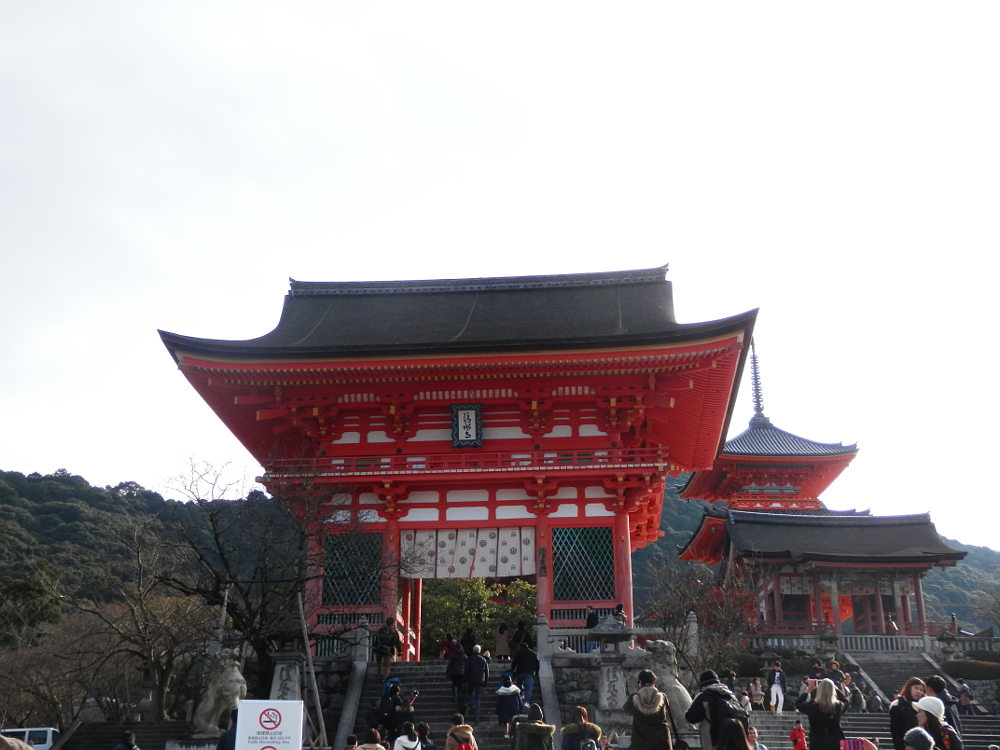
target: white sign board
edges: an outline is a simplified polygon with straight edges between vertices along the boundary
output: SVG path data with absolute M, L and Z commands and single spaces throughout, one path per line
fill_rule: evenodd
M 236 750 L 301 750 L 303 739 L 303 701 L 263 700 L 245 700 L 240 703 L 237 721 Z

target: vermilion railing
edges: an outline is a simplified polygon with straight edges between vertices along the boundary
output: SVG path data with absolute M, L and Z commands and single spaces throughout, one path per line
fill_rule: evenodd
M 665 470 L 672 468 L 661 449 L 611 449 L 603 450 L 514 451 L 500 452 L 467 451 L 444 454 L 320 457 L 309 459 L 279 459 L 267 463 L 268 474 L 273 478 L 341 476 L 372 476 L 461 473 L 553 471 L 591 469 L 602 471 L 620 468 L 639 468 Z

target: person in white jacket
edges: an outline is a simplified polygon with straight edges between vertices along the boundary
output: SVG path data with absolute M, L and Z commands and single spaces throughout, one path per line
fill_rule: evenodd
M 421 744 L 412 722 L 405 722 L 402 727 L 402 732 L 393 745 L 393 750 L 421 750 Z

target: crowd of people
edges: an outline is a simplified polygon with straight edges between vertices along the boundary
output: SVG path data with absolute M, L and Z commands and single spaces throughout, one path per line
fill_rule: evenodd
M 717 750 L 768 750 L 760 742 L 756 732 L 738 713 L 737 707 L 748 716 L 754 710 L 770 710 L 780 714 L 785 709 L 786 677 L 779 662 L 775 662 L 764 681 L 754 677 L 743 690 L 736 685 L 736 675 L 730 672 L 721 681 L 713 670 L 701 674 L 700 692 L 685 715 L 686 720 L 702 726 L 702 747 Z M 963 750 L 960 715 L 971 712 L 974 697 L 962 679 L 957 680 L 958 698 L 950 692 L 943 677 L 935 675 L 925 679 L 910 677 L 887 706 L 893 750 Z M 847 739 L 841 726 L 841 718 L 852 711 L 866 711 L 866 702 L 855 699 L 866 689 L 860 676 L 844 672 L 835 660 L 825 666 L 821 660 L 816 660 L 805 677 L 793 709 L 805 719 L 796 721 L 788 737 L 793 750 L 842 750 L 841 741 Z M 858 746 L 868 750 L 876 749 L 877 743 L 857 737 Z M 734 723 L 743 725 L 740 731 Z
M 769 750 L 749 720 L 752 711 L 795 712 L 803 718 L 796 720 L 788 738 L 793 750 L 841 750 L 845 736 L 840 719 L 850 712 L 888 712 L 893 750 L 963 750 L 960 715 L 971 712 L 974 697 L 962 680 L 958 680 L 958 696 L 951 694 L 943 677 L 910 678 L 888 702 L 857 672 L 845 672 L 837 661 L 815 660 L 803 680 L 794 703 L 786 700 L 790 680 L 777 660 L 764 676 L 739 684 L 735 673 L 707 671 L 700 675 L 698 692 L 683 718 L 701 729 L 701 748 L 716 750 Z M 555 726 L 545 723 L 543 709 L 531 700 L 540 663 L 524 621 L 512 629 L 502 622 L 493 631 L 496 660 L 477 643 L 471 627 L 458 639 L 448 634 L 438 648 L 457 708 L 444 750 L 478 750 L 472 725 L 466 722 L 466 714 L 477 722 L 481 717 L 484 691 L 490 683 L 491 664 L 503 670 L 495 691 L 496 718 L 512 750 L 604 750 L 609 742 L 601 727 L 590 721 L 586 707 L 574 707 L 571 720 L 561 731 L 561 747 L 554 748 Z M 635 688 L 621 708 L 632 717 L 632 750 L 677 750 L 678 733 L 670 713 L 667 695 L 658 689 L 654 672 L 642 669 Z M 412 702 L 407 704 L 390 678 L 380 704 L 373 704 L 368 716 L 369 732 L 359 750 L 434 750 L 427 725 L 412 722 Z M 390 626 L 375 637 L 376 656 L 388 656 L 383 665 L 392 661 L 398 638 Z M 863 750 L 876 750 L 877 744 L 859 737 L 855 745 Z

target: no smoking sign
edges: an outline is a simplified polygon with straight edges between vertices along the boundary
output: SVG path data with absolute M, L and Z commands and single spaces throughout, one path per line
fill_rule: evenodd
M 300 750 L 302 746 L 304 719 L 303 701 L 262 700 L 247 700 L 240 703 L 237 720 L 236 743 L 236 750 Z
M 276 708 L 268 708 L 260 713 L 259 719 L 259 723 L 261 727 L 267 730 L 277 730 L 281 723 L 281 714 Z M 266 748 L 261 750 L 267 750 Z

